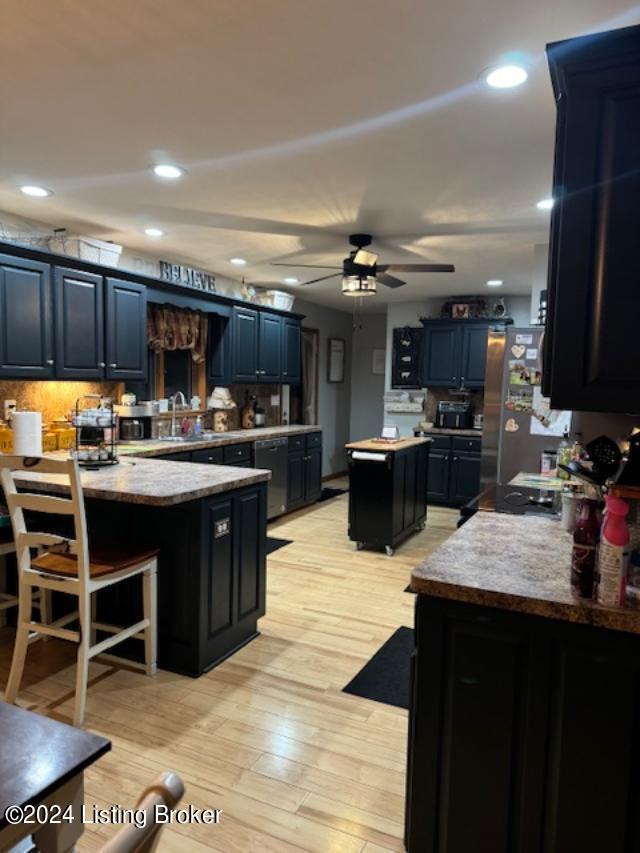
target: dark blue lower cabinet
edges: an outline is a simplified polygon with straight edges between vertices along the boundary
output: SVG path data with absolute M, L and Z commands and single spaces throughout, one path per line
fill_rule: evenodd
M 450 457 L 449 451 L 435 450 L 431 450 L 429 457 L 429 464 L 428 487 L 427 494 L 429 502 L 434 503 L 447 503 L 449 499 L 449 479 Z
M 305 450 L 290 452 L 288 456 L 288 467 L 287 510 L 293 510 L 305 504 Z
M 479 438 L 466 438 L 448 435 L 438 435 L 433 438 L 433 444 L 429 456 L 428 499 L 430 503 L 452 506 L 461 506 L 476 497 L 480 492 L 481 442 Z
M 416 599 L 416 648 L 412 658 L 405 843 L 409 853 L 540 853 L 603 853 L 629 853 L 640 849 L 640 767 L 637 760 L 640 748 L 640 636 L 543 617 L 418 595 Z M 605 719 L 615 720 L 615 737 L 598 737 Z
M 153 507 L 91 501 L 87 503 L 91 535 L 109 537 L 117 530 L 120 541 L 145 542 L 160 549 L 158 564 L 158 666 L 162 669 L 196 677 L 217 665 L 257 635 L 257 620 L 265 613 L 266 551 L 266 482 L 173 507 Z M 99 620 L 117 624 L 141 619 L 141 586 L 139 577 L 100 591 L 97 603 Z M 117 652 L 141 661 L 143 644 L 131 639 Z
M 317 501 L 321 494 L 322 488 L 322 433 L 309 433 L 304 435 L 290 437 L 289 443 L 287 487 L 287 510 L 292 510 Z

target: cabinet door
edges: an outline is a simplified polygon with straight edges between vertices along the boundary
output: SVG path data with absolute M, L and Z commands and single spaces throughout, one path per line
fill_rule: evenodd
M 315 502 L 320 496 L 322 488 L 321 484 L 322 472 L 322 448 L 313 448 L 307 451 L 305 459 L 305 502 Z
M 233 328 L 232 333 L 232 373 L 234 382 L 246 382 L 255 383 L 258 378 L 258 311 L 251 309 L 234 306 L 232 317 Z
M 261 312 L 259 316 L 259 353 L 258 362 L 259 382 L 279 383 L 281 376 L 282 323 L 282 318 L 278 315 Z
M 305 455 L 304 451 L 296 451 L 288 453 L 287 503 L 287 509 L 293 509 L 303 504 L 305 497 Z
M 460 374 L 460 387 L 477 388 L 483 387 L 485 382 L 486 360 L 488 340 L 488 326 L 484 324 L 463 327 L 462 334 L 462 358 Z
M 210 317 L 209 324 L 208 355 L 208 379 L 217 386 L 226 386 L 231 384 L 231 319 L 214 314 Z
M 281 382 L 284 384 L 298 384 L 301 380 L 301 329 L 299 321 L 284 318 L 282 328 L 282 347 Z
M 0 255 L 0 377 L 22 379 L 48 379 L 54 376 L 52 289 L 49 264 Z
M 236 533 L 233 517 L 233 499 L 230 495 L 222 498 L 203 502 L 203 547 L 204 551 L 201 567 L 203 574 L 201 581 L 200 616 L 201 646 L 201 666 L 220 657 L 229 647 L 229 634 L 237 622 L 237 579 L 235 569 L 234 541 Z
M 147 336 L 146 287 L 140 284 L 117 279 L 107 278 L 106 283 L 106 379 L 123 380 L 129 379 L 143 381 L 147 378 L 148 353 Z
M 459 325 L 434 323 L 433 325 L 425 324 L 423 355 L 424 360 L 423 379 L 423 387 L 443 387 L 450 388 L 459 386 L 461 352 L 460 354 L 461 329 Z
M 102 276 L 73 270 L 68 268 L 56 267 L 54 271 L 56 374 L 60 379 L 103 379 L 105 375 L 104 322 L 104 292 Z
M 255 619 L 265 614 L 265 566 L 266 502 L 264 489 L 249 491 L 234 498 L 234 538 L 236 553 L 237 598 L 235 603 L 236 617 L 238 623 Z
M 435 450 L 430 453 L 429 457 L 427 498 L 429 502 L 436 503 L 440 503 L 447 502 L 449 497 L 449 483 L 450 451 Z
M 637 155 L 640 148 L 640 30 L 635 27 L 548 46 L 548 54 L 558 111 L 552 219 L 548 287 L 549 315 L 545 340 L 544 393 L 550 395 L 552 408 L 590 411 L 627 412 L 636 405 L 640 389 L 637 346 L 638 318 L 640 311 L 640 253 L 638 249 L 640 178 Z
M 463 504 L 477 496 L 480 490 L 480 471 L 481 461 L 479 455 L 460 452 L 455 452 L 452 458 L 449 497 L 451 502 L 457 504 Z

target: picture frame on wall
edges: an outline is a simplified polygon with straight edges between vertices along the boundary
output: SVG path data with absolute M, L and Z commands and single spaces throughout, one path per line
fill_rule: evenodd
M 327 353 L 328 358 L 327 371 L 327 381 L 330 383 L 339 383 L 344 382 L 345 376 L 345 359 L 346 343 L 344 339 L 336 338 L 329 338 Z

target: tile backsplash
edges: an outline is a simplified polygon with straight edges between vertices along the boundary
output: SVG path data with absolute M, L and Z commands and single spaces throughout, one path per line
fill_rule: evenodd
M 43 415 L 43 422 L 47 422 L 59 417 L 65 416 L 73 409 L 78 398 L 86 394 L 100 394 L 107 397 L 112 397 L 117 403 L 118 383 L 96 382 L 52 381 L 0 380 L 0 417 L 2 417 L 3 400 L 16 400 L 18 410 L 40 411 Z

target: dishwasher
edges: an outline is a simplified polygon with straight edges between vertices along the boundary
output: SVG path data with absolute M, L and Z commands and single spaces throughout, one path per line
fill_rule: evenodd
M 288 442 L 288 438 L 275 438 L 256 441 L 255 445 L 254 464 L 256 468 L 270 470 L 272 475 L 271 479 L 268 484 L 267 501 L 267 516 L 269 520 L 286 512 L 287 498 Z

